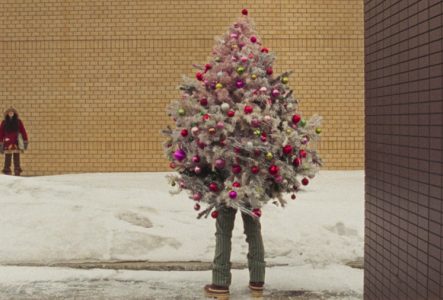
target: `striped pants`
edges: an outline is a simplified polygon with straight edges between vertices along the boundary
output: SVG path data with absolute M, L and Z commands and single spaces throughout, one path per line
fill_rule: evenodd
M 234 225 L 235 217 L 237 210 L 223 206 L 219 211 L 219 214 L 216 220 L 216 246 L 212 269 L 212 283 L 221 286 L 229 286 L 231 283 L 231 264 L 230 260 L 231 250 L 231 242 L 232 232 Z M 261 232 L 261 225 L 259 219 L 255 219 L 247 214 L 242 213 L 242 217 L 244 226 L 244 231 L 249 248 L 248 255 L 247 254 L 250 282 L 264 282 L 265 275 L 264 247 Z

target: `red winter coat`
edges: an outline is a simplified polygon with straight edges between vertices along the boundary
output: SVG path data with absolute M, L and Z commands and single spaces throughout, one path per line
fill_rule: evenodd
M 9 147 L 12 145 L 18 145 L 18 133 L 21 133 L 24 141 L 28 141 L 28 138 L 27 133 L 23 124 L 21 120 L 20 119 L 18 120 L 19 126 L 19 131 L 17 132 L 6 132 L 5 127 L 5 121 L 3 120 L 0 126 L 0 143 L 3 143 L 3 146 L 5 150 L 10 148 Z

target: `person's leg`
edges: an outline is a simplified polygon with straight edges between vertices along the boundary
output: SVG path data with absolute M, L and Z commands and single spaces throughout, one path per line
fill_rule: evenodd
M 249 247 L 249 251 L 247 256 L 248 260 L 248 265 L 250 276 L 250 282 L 255 283 L 264 283 L 265 277 L 265 267 L 266 265 L 264 259 L 264 246 L 261 233 L 261 226 L 259 218 L 254 218 L 248 214 L 242 213 L 242 215 L 244 226 L 244 232 L 246 235 L 246 240 Z
M 6 153 L 5 156 L 5 160 L 4 167 L 2 171 L 3 173 L 8 175 L 11 174 L 11 168 L 12 154 L 8 153 Z
M 15 153 L 13 154 L 14 166 L 14 174 L 19 177 L 22 171 L 22 170 L 20 166 L 20 153 Z
M 231 250 L 231 242 L 232 232 L 234 225 L 236 210 L 231 208 L 225 207 L 224 206 L 219 210 L 219 214 L 216 220 L 216 245 L 215 252 L 212 269 L 212 284 L 219 286 L 229 286 L 231 283 L 231 264 L 230 260 Z

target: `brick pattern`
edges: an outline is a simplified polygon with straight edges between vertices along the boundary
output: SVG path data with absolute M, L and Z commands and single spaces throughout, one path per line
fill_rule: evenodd
M 414 1 L 410 0 L 400 1 L 366 0 L 364 4 L 365 20 L 365 84 L 366 88 L 365 115 L 365 166 L 366 170 L 365 185 L 366 190 L 365 219 L 365 255 L 364 290 L 365 300 L 376 299 L 443 299 L 443 125 L 443 38 L 443 1 L 430 0 Z
M 277 56 L 275 71 L 295 70 L 290 85 L 301 102 L 300 109 L 306 117 L 316 113 L 324 116 L 323 138 L 318 148 L 325 163 L 325 169 L 362 169 L 364 160 L 363 149 L 364 80 L 363 71 L 363 2 L 355 0 L 272 1 L 268 0 L 245 1 L 172 1 L 154 0 L 111 1 L 81 0 L 62 1 L 54 0 L 0 0 L 0 109 L 13 105 L 19 110 L 30 135 L 30 149 L 23 157 L 24 175 L 37 175 L 80 172 L 145 171 L 167 171 L 169 166 L 162 153 L 160 129 L 171 123 L 165 112 L 166 104 L 180 96 L 176 88 L 180 83 L 182 74 L 193 76 L 192 63 L 204 64 L 214 44 L 214 37 L 223 34 L 240 13 L 243 4 L 248 7 L 263 41 Z

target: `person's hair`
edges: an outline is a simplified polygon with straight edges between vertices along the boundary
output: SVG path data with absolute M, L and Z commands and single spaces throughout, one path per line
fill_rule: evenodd
M 5 127 L 4 127 L 6 132 L 17 132 L 19 129 L 19 120 L 18 115 L 15 111 L 14 113 L 14 115 L 12 118 L 7 114 L 5 114 L 5 120 L 4 118 L 5 123 Z

